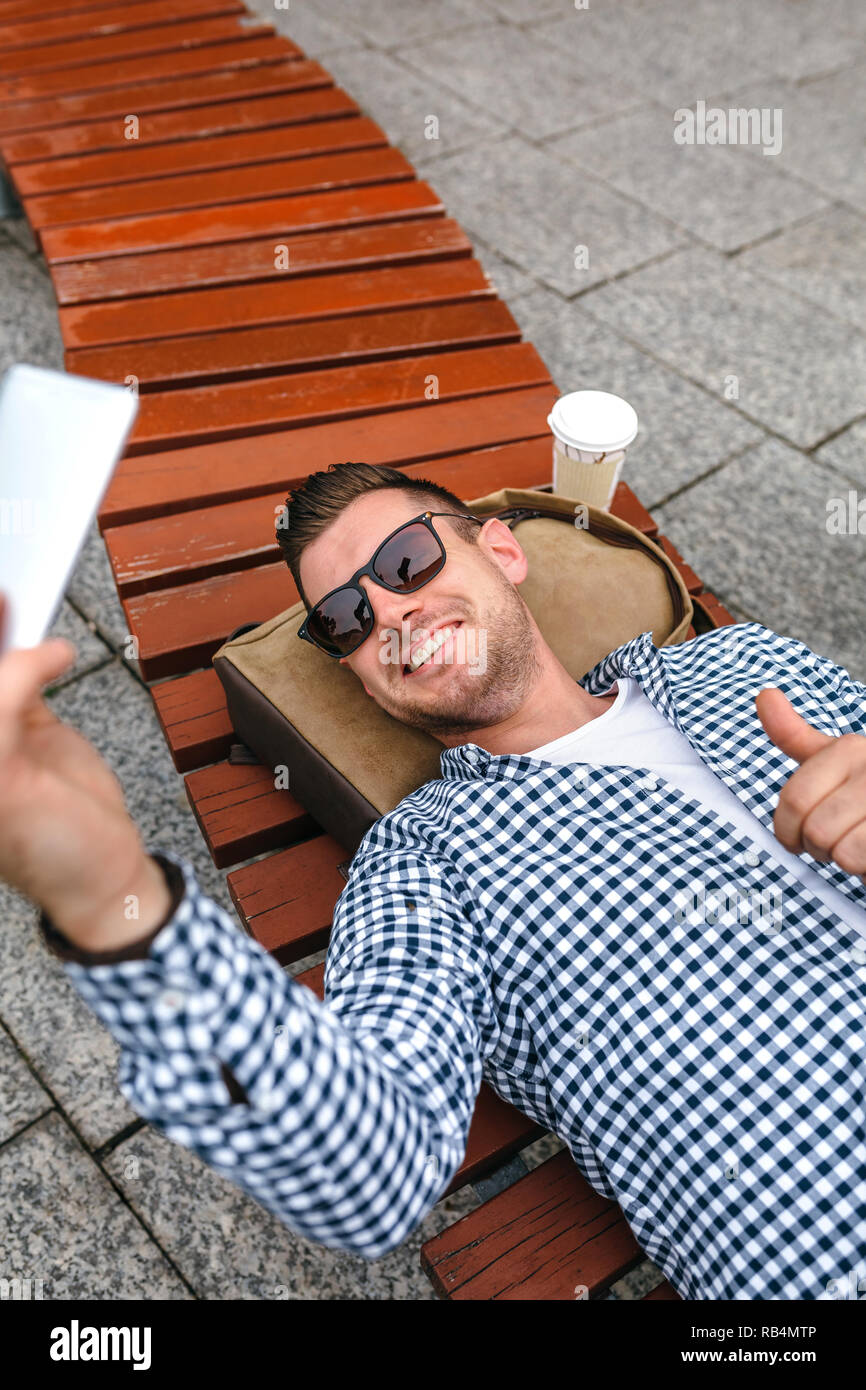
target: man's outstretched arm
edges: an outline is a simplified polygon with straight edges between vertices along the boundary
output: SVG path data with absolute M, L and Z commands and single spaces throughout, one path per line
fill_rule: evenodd
M 347 949 L 328 961 L 326 1004 L 292 978 L 200 890 L 190 866 L 165 854 L 184 880 L 184 893 L 170 920 L 151 940 L 145 959 L 98 965 L 63 962 L 72 983 L 120 1044 L 119 1088 L 134 1109 L 174 1141 L 189 1147 L 307 1238 L 376 1259 L 402 1243 L 442 1193 L 462 1160 L 493 1020 L 481 959 L 444 898 L 422 891 L 421 880 L 441 889 L 427 862 L 393 853 L 353 876 L 340 900 L 334 927 Z M 413 897 L 395 882 L 416 883 Z
M 116 777 L 83 737 L 56 719 L 38 693 L 71 662 L 70 644 L 57 640 L 0 656 L 0 877 L 42 906 L 55 948 L 64 940 L 98 964 L 65 959 L 64 970 L 121 1045 L 120 1088 L 138 1113 L 251 1193 L 292 1228 L 312 1239 L 375 1259 L 401 1243 L 443 1192 L 462 1158 L 487 1048 L 491 1046 L 496 1024 L 482 957 L 463 913 L 450 903 L 442 873 L 421 852 L 360 851 L 336 912 L 324 1003 L 293 979 L 200 890 L 190 867 L 164 854 L 184 878 L 176 895 L 160 864 L 145 851 Z M 105 956 L 119 952 L 130 957 L 108 963 Z

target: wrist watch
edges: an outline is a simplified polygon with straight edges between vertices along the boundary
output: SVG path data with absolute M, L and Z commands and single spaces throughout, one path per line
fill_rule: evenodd
M 149 856 L 157 862 L 162 870 L 171 894 L 171 901 L 167 912 L 159 924 L 141 939 L 118 949 L 98 952 L 87 951 L 68 940 L 58 929 L 43 910 L 39 917 L 39 927 L 44 940 L 50 951 L 60 959 L 86 965 L 115 964 L 126 960 L 147 959 L 150 946 L 158 934 L 174 915 L 185 894 L 185 882 L 182 870 L 178 864 L 158 852 L 154 852 Z

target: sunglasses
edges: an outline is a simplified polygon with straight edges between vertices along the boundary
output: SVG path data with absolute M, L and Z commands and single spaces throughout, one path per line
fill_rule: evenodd
M 434 517 L 460 515 L 484 525 L 486 519 L 467 514 L 425 512 L 399 526 L 383 540 L 368 563 L 356 571 L 348 581 L 324 596 L 311 610 L 298 632 L 298 636 L 323 650 L 332 657 L 343 657 L 355 651 L 374 629 L 375 619 L 367 596 L 357 581 L 366 575 L 391 592 L 408 594 L 419 590 L 440 572 L 446 561 L 446 550 L 432 523 Z

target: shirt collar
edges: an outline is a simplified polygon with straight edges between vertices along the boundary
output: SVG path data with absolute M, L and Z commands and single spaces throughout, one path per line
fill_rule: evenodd
M 656 707 L 671 722 L 679 726 L 666 674 L 651 630 L 647 630 L 612 651 L 595 665 L 579 682 L 592 695 L 604 695 L 620 677 L 633 677 Z M 440 754 L 441 777 L 467 780 L 519 777 L 542 762 L 528 754 L 493 754 L 473 743 L 468 743 L 444 749 Z

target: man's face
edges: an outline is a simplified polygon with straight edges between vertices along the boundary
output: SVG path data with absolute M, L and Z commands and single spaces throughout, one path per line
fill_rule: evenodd
M 541 635 L 515 586 L 525 578 L 528 560 L 506 523 L 491 518 L 479 532 L 476 544 L 461 539 L 449 517 L 435 516 L 432 523 L 445 547 L 447 559 L 439 574 L 412 594 L 393 594 L 366 575 L 359 580 L 373 611 L 375 628 L 355 652 L 339 660 L 359 677 L 369 695 L 391 716 L 438 737 L 461 735 L 498 724 L 519 709 L 542 672 L 535 645 Z M 423 502 L 397 489 L 386 488 L 362 495 L 349 505 L 325 531 L 305 548 L 301 561 L 301 582 L 313 604 L 369 561 L 378 545 L 399 525 L 425 510 Z M 456 630 L 420 669 L 407 673 L 404 665 L 429 634 L 446 625 Z

